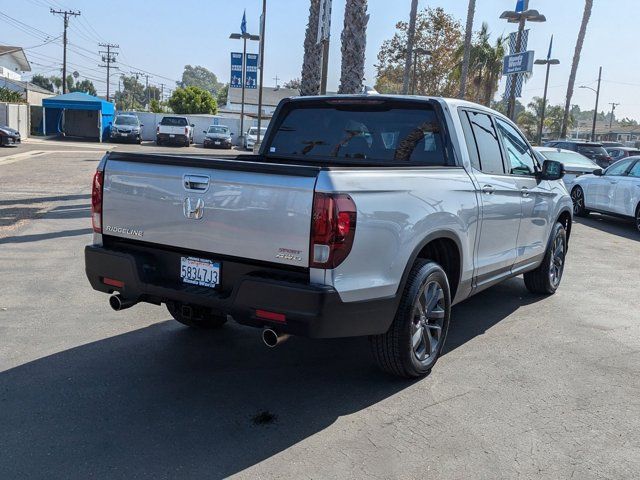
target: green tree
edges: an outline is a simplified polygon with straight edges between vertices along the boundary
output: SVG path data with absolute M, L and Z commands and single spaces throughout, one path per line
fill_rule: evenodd
M 489 106 L 495 95 L 502 72 L 502 64 L 505 53 L 504 45 L 505 41 L 502 36 L 498 37 L 492 46 L 487 23 L 483 23 L 480 30 L 476 34 L 469 47 L 465 47 L 464 43 L 459 46 L 455 55 L 460 59 L 460 63 L 451 74 L 455 77 L 459 77 L 462 83 L 462 70 L 464 66 L 464 55 L 468 49 L 469 58 L 469 69 L 472 73 L 466 77 L 465 98 Z
M 536 135 L 539 122 L 539 118 L 532 111 L 528 110 L 523 110 L 517 117 L 517 124 L 519 127 L 530 141 L 534 140 Z
M 455 96 L 458 92 L 458 86 L 459 78 L 453 74 L 459 63 L 457 48 L 462 42 L 463 34 L 460 22 L 440 8 L 426 8 L 419 12 L 416 20 L 415 43 L 415 48 L 421 48 L 431 52 L 431 57 L 418 60 L 416 66 L 416 77 L 415 94 L 425 95 Z M 396 32 L 391 39 L 384 41 L 378 54 L 376 90 L 382 93 L 401 93 L 406 51 L 408 39 L 408 23 L 399 21 L 396 25 Z
M 133 76 L 122 76 L 121 78 L 122 90 L 115 92 L 114 99 L 117 110 L 142 110 L 146 102 L 146 94 L 144 85 L 140 82 L 137 77 L 132 75 Z
M 222 88 L 223 84 L 219 82 L 216 75 L 205 67 L 197 66 L 185 65 L 181 81 L 176 83 L 179 87 L 184 88 L 192 86 L 198 87 L 209 92 L 214 95 Z
M 228 83 L 222 87 L 218 90 L 217 97 L 216 96 L 217 104 L 218 106 L 222 106 L 227 104 L 228 100 L 229 83 L 228 85 Z
M 349 94 L 360 93 L 363 88 L 366 41 L 366 33 L 369 16 L 367 13 L 367 0 L 346 0 L 344 18 L 343 30 L 341 36 L 341 74 L 338 92 L 342 94 Z
M 20 93 L 4 87 L 0 87 L 0 102 L 15 103 L 24 103 L 25 101 Z
M 283 84 L 283 87 L 289 89 L 300 90 L 301 88 L 301 79 L 299 78 L 295 78 L 288 81 Z
M 31 83 L 51 92 L 54 92 L 54 86 L 50 78 L 43 76 L 45 75 L 37 74 L 31 78 Z
M 95 87 L 91 81 L 85 78 L 83 81 L 77 82 L 68 88 L 68 92 L 83 92 L 94 96 L 98 95 Z
M 217 104 L 216 100 L 210 92 L 199 87 L 191 86 L 184 88 L 177 88 L 173 93 L 168 102 L 173 111 L 178 114 L 217 114 Z
M 158 100 L 154 99 L 153 98 L 150 102 L 150 111 L 154 113 L 162 113 L 164 112 L 163 105 Z

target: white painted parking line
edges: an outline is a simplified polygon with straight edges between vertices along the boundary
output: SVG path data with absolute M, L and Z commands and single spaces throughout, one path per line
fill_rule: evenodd
M 101 153 L 94 150 L 86 150 L 82 151 L 76 150 L 62 150 L 53 152 L 49 151 L 33 150 L 31 151 L 18 153 L 4 157 L 0 157 L 0 166 L 8 165 L 22 160 L 28 159 L 39 156 L 49 153 L 62 153 L 74 155 L 77 154 L 93 154 Z

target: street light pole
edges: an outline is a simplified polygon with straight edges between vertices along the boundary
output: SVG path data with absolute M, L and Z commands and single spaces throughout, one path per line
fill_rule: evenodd
M 241 106 L 240 131 L 240 140 L 244 138 L 244 122 L 245 100 L 246 69 L 246 50 L 247 40 L 252 40 L 256 41 L 260 40 L 260 35 L 254 35 L 244 32 L 246 33 L 234 33 L 230 35 L 229 39 L 243 39 L 242 70 L 242 83 Z
M 527 21 L 534 22 L 546 22 L 546 17 L 533 9 L 528 9 L 528 0 L 518 1 L 517 10 L 513 11 L 504 11 L 499 18 L 507 20 L 510 23 L 518 23 L 518 30 L 516 40 L 515 51 L 510 54 L 516 54 L 521 53 L 523 32 Z M 510 119 L 514 120 L 515 114 L 516 76 L 513 74 L 508 97 L 508 105 L 507 114 Z
M 602 67 L 599 68 L 598 85 L 596 90 L 591 87 L 586 86 L 582 85 L 578 87 L 581 88 L 588 89 L 596 93 L 595 105 L 592 123 L 591 140 L 592 142 L 595 141 L 595 132 L 598 108 L 601 80 Z
M 261 141 L 261 124 L 262 114 L 261 114 L 263 98 L 263 84 L 264 62 L 264 49 L 265 39 L 266 17 L 266 0 L 263 0 L 263 8 L 261 17 L 260 36 L 259 59 L 260 70 L 259 79 L 258 106 L 258 112 L 257 135 L 256 145 L 260 145 Z
M 541 116 L 538 128 L 537 137 L 537 141 L 539 145 L 542 143 L 542 132 L 544 124 L 548 89 L 548 85 L 550 70 L 550 65 L 557 65 L 560 63 L 558 59 L 551 59 L 551 52 L 553 39 L 553 35 L 550 42 L 548 54 L 546 59 L 537 59 L 534 63 L 538 65 L 546 65 L 546 73 L 543 100 L 541 108 Z

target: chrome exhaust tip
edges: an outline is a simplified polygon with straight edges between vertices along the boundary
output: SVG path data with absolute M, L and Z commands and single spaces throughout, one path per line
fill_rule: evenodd
M 270 348 L 274 348 L 275 347 L 289 338 L 289 335 L 276 332 L 275 330 L 268 328 L 264 328 L 262 334 L 262 339 L 265 345 Z
M 127 300 L 123 298 L 120 294 L 115 294 L 117 295 L 112 295 L 109 299 L 109 304 L 114 311 L 118 311 L 126 309 L 131 307 L 137 303 L 137 302 L 131 300 Z

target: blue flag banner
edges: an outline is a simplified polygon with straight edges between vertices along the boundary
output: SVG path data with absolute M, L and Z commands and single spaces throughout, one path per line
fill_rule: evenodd
M 528 0 L 517 0 L 517 2 L 515 10 L 516 12 L 520 13 L 527 10 L 528 8 Z
M 231 64 L 230 87 L 233 88 L 242 88 L 243 80 L 243 71 L 242 73 L 243 65 L 243 54 L 241 53 L 231 52 Z
M 245 65 L 246 65 L 245 80 L 245 88 L 250 89 L 257 89 L 257 81 L 258 63 L 259 55 L 257 54 L 247 53 Z
M 243 17 L 241 23 L 241 32 L 244 36 L 247 32 L 247 28 L 246 13 L 246 9 L 243 14 Z

